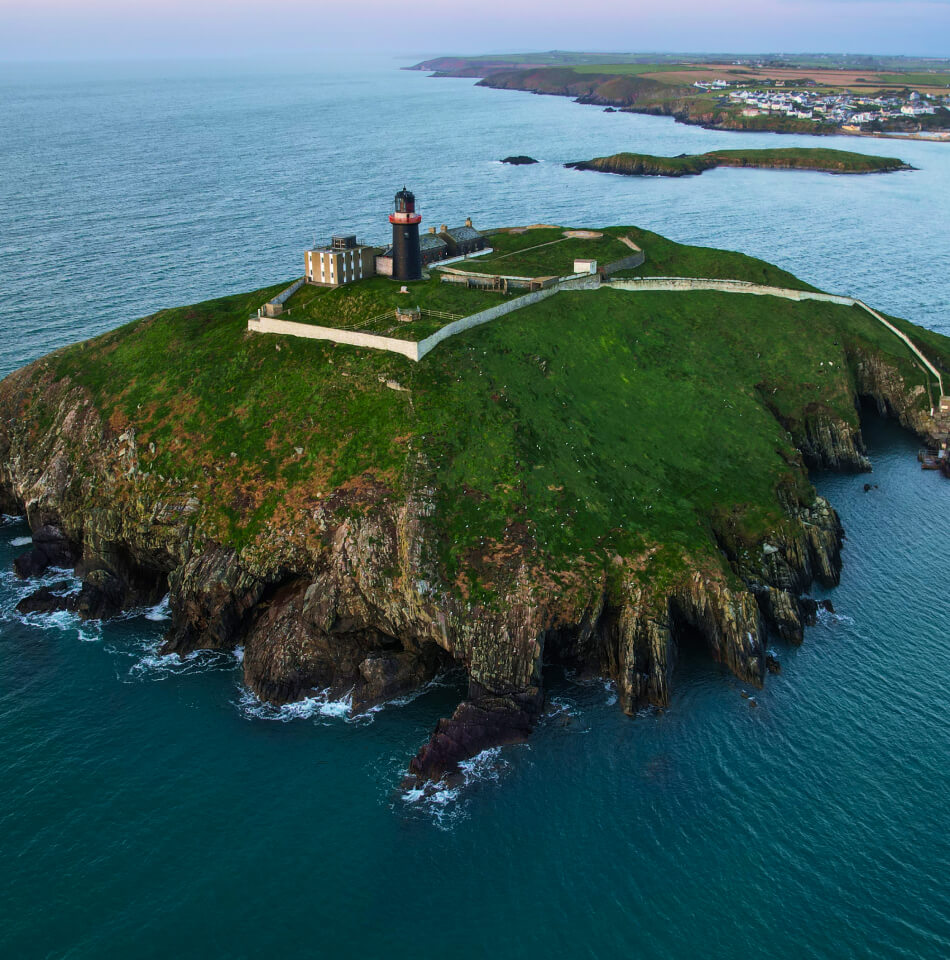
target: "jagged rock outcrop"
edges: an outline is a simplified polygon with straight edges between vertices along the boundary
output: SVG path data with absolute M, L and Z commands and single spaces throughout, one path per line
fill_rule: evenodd
M 424 488 L 401 501 L 365 484 L 362 493 L 375 507 L 340 520 L 329 504 L 317 513 L 318 542 L 289 534 L 275 539 L 267 553 L 258 557 L 203 539 L 194 525 L 190 491 L 182 490 L 177 500 L 151 496 L 150 478 L 140 472 L 134 433 L 112 434 L 80 391 L 62 384 L 52 424 L 40 442 L 20 434 L 14 421 L 4 416 L 7 462 L 4 489 L 36 527 L 35 547 L 19 565 L 28 574 L 49 562 L 70 560 L 84 578 L 81 593 L 64 596 L 39 591 L 32 599 L 32 609 L 72 609 L 87 617 L 106 617 L 135 604 L 156 601 L 167 589 L 173 624 L 164 647 L 167 652 L 244 647 L 245 682 L 260 698 L 282 703 L 308 695 L 315 687 L 350 699 L 356 711 L 417 688 L 441 671 L 460 665 L 469 674 L 469 697 L 436 731 L 412 764 L 417 776 L 436 776 L 484 747 L 526 737 L 542 709 L 541 667 L 545 657 L 579 664 L 617 680 L 622 708 L 631 714 L 646 704 L 667 704 L 678 644 L 699 636 L 711 655 L 745 681 L 760 685 L 764 676 L 766 621 L 793 638 L 801 638 L 801 617 L 794 600 L 814 577 L 834 581 L 839 563 L 837 517 L 822 501 L 793 515 L 798 535 L 778 539 L 775 553 L 764 549 L 758 562 L 733 555 L 734 581 L 706 562 L 664 593 L 631 576 L 621 596 L 607 589 L 602 575 L 575 568 L 572 587 L 543 590 L 544 572 L 525 560 L 509 570 L 498 601 L 489 604 L 467 601 L 441 581 L 438 565 L 427 546 L 427 514 L 432 511 Z M 75 462 L 66 451 L 83 449 L 83 461 Z M 763 591 L 786 599 L 763 602 Z
M 826 469 L 838 471 L 870 471 L 871 465 L 867 458 L 860 430 L 848 422 L 824 412 L 815 412 L 805 417 L 799 437 L 799 447 L 807 465 L 814 469 Z
M 920 402 L 926 395 L 926 389 L 920 384 L 908 385 L 897 369 L 879 356 L 868 353 L 863 353 L 855 357 L 857 389 L 861 397 L 873 403 L 881 415 L 896 419 L 902 426 L 928 442 L 938 439 L 935 419 L 927 412 L 936 400 L 928 397 L 926 406 Z

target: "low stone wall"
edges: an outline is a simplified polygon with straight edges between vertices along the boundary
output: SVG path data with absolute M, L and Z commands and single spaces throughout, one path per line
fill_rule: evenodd
M 420 360 L 419 343 L 354 331 L 331 328 L 261 317 L 251 317 L 248 322 L 248 330 L 254 332 L 280 334 L 318 340 L 323 340 L 392 352 L 403 355 L 414 361 Z
M 450 264 L 482 256 L 486 256 L 495 252 L 493 248 L 489 246 L 480 250 L 436 261 L 429 265 L 431 269 L 437 269 Z
M 627 269 L 632 269 L 641 265 L 645 262 L 645 253 L 641 250 L 629 256 L 605 265 L 603 268 L 605 275 L 610 276 L 617 272 Z
M 419 352 L 418 360 L 444 340 L 464 331 L 491 321 L 519 309 L 552 297 L 559 292 L 561 286 L 552 286 L 547 288 L 535 291 L 457 321 L 452 322 L 418 344 Z
M 880 322 L 905 343 L 924 365 L 937 379 L 942 404 L 944 393 L 944 387 L 941 373 L 937 369 L 925 356 L 907 335 L 879 313 L 860 300 L 854 300 L 855 304 L 861 307 Z M 935 413 L 932 408 L 931 415 Z
M 853 306 L 857 301 L 850 297 L 757 284 L 746 281 L 698 278 L 664 277 L 614 279 L 607 285 L 612 289 L 635 291 L 712 291 L 770 296 L 796 301 L 815 300 Z
M 372 348 L 400 354 L 416 362 L 443 341 L 465 331 L 551 297 L 562 291 L 609 289 L 636 292 L 671 292 L 708 291 L 768 296 L 794 301 L 817 301 L 862 308 L 904 342 L 930 373 L 936 378 L 941 396 L 945 394 L 941 374 L 906 334 L 863 302 L 852 297 L 763 285 L 745 281 L 701 278 L 659 277 L 614 280 L 602 283 L 598 276 L 576 275 L 563 278 L 555 285 L 535 291 L 448 324 L 424 340 L 415 342 L 359 332 L 279 320 L 260 315 L 249 319 L 248 328 L 252 332 L 282 334 Z M 280 296 L 286 299 L 303 283 L 302 278 Z

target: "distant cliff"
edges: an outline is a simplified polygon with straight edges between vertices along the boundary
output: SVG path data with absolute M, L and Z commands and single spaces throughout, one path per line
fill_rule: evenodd
M 79 597 L 38 594 L 37 610 L 66 606 L 99 618 L 169 595 L 172 622 L 166 652 L 244 647 L 244 681 L 259 697 L 280 703 L 326 688 L 359 710 L 414 689 L 451 666 L 465 669 L 469 694 L 411 761 L 418 777 L 438 777 L 483 747 L 527 737 L 543 706 L 544 665 L 558 663 L 616 681 L 623 710 L 669 703 L 674 664 L 682 644 L 699 644 L 748 684 L 762 684 L 770 634 L 798 644 L 815 606 L 804 596 L 813 582 L 837 583 L 842 532 L 836 512 L 812 489 L 806 467 L 866 470 L 857 404 L 865 397 L 923 436 L 931 429 L 926 381 L 900 341 L 861 312 L 831 305 L 714 293 L 565 293 L 445 342 L 417 365 L 395 354 L 247 333 L 246 318 L 281 287 L 156 314 L 43 358 L 0 383 L 0 510 L 25 513 L 35 534 L 34 547 L 17 561 L 21 576 L 36 576 L 49 564 L 75 564 L 84 584 Z M 645 249 L 645 274 L 727 276 L 791 286 L 798 282 L 769 264 L 733 253 L 685 247 L 631 226 L 617 229 Z M 950 359 L 950 340 L 906 325 L 944 370 Z
M 496 63 L 477 62 L 458 68 L 457 72 L 448 67 L 436 75 L 482 77 L 478 85 L 499 89 L 519 90 L 533 93 L 573 97 L 580 103 L 611 107 L 624 111 L 672 117 L 679 122 L 714 129 L 738 131 L 765 131 L 785 133 L 842 134 L 838 124 L 779 116 L 746 116 L 734 105 L 720 102 L 719 98 L 698 94 L 695 88 L 678 81 L 666 82 L 643 75 L 590 72 L 569 67 L 533 67 L 524 65 L 503 69 Z

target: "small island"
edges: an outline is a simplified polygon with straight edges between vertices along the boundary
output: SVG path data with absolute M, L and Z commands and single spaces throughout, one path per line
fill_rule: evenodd
M 544 710 L 545 670 L 553 664 L 614 682 L 622 711 L 669 704 L 678 650 L 699 649 L 753 687 L 776 671 L 772 643 L 800 644 L 817 608 L 809 587 L 838 583 L 843 532 L 836 512 L 811 485 L 808 469 L 867 470 L 858 408 L 867 400 L 946 454 L 950 398 L 940 396 L 950 361 L 950 339 L 841 296 L 824 294 L 774 265 L 734 252 L 682 245 L 635 226 L 569 228 L 547 224 L 480 231 L 471 225 L 423 231 L 414 195 L 403 187 L 389 216 L 394 243 L 377 247 L 343 232 L 304 256 L 307 274 L 292 282 L 154 314 L 36 361 L 0 382 L 0 511 L 27 516 L 34 537 L 14 568 L 36 586 L 21 612 L 67 610 L 98 620 L 167 598 L 171 617 L 164 654 L 241 648 L 244 683 L 258 698 L 278 705 L 322 693 L 361 713 L 453 671 L 467 680 L 459 702 L 408 764 L 417 781 L 439 780 L 485 748 L 527 738 Z M 43 574 L 72 565 L 83 580 L 79 593 Z
M 525 165 L 538 164 L 537 160 L 529 156 L 523 155 L 518 155 L 516 156 L 511 156 L 504 158 L 501 162 L 506 164 L 515 165 Z
M 850 174 L 890 173 L 914 168 L 898 158 L 867 155 L 849 151 L 815 148 L 778 148 L 753 150 L 743 149 L 713 151 L 695 155 L 683 154 L 671 157 L 625 152 L 589 160 L 566 163 L 566 167 L 582 170 L 591 170 L 628 176 L 684 177 L 698 175 L 708 170 L 724 167 L 811 171 L 845 175 Z

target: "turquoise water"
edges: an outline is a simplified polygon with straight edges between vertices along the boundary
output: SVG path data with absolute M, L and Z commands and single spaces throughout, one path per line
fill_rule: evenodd
M 864 475 L 815 478 L 838 508 L 848 533 L 842 585 L 828 594 L 835 604 L 797 650 L 775 644 L 784 671 L 748 700 L 740 683 L 700 656 L 679 666 L 670 710 L 621 716 L 610 687 L 550 675 L 548 714 L 529 744 L 491 752 L 471 764 L 464 785 L 424 802 L 398 788 L 407 760 L 461 693 L 454 680 L 355 722 L 317 700 L 277 712 L 253 702 L 240 687 L 239 651 L 180 660 L 156 656 L 166 614 L 161 606 L 103 625 L 12 613 L 25 588 L 8 571 L 28 532 L 22 521 L 4 520 L 0 534 L 0 957 L 527 957 L 945 957 L 950 954 L 948 707 L 950 601 L 945 590 L 950 484 L 917 468 L 914 440 L 871 416 L 866 427 L 879 490 L 863 493 Z M 738 139 L 657 119 L 609 115 L 559 99 L 484 90 L 369 63 L 359 69 L 265 70 L 259 66 L 63 68 L 0 73 L 0 276 L 8 305 L 0 362 L 3 373 L 51 349 L 158 308 L 294 276 L 303 247 L 342 225 L 382 240 L 389 196 L 405 179 L 432 221 L 638 223 L 682 240 L 715 244 L 766 257 L 829 289 L 853 294 L 938 329 L 950 330 L 950 157 L 946 145 L 845 139 L 845 148 L 901 155 L 919 172 L 861 179 L 723 169 L 688 181 L 628 180 L 562 170 L 556 163 L 626 148 L 669 154 L 736 144 Z M 516 151 L 546 161 L 537 167 L 508 168 L 494 161 Z M 751 146 L 808 142 L 762 135 L 739 140 Z

